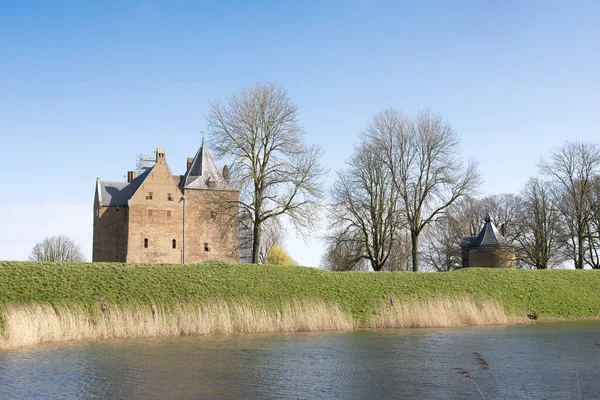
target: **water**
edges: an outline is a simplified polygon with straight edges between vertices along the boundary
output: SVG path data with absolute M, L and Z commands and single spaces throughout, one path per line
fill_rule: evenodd
M 77 398 L 128 399 L 132 398 L 187 399 L 207 398 L 278 399 L 481 399 L 473 381 L 464 379 L 452 368 L 461 367 L 469 370 L 487 398 L 569 399 L 574 398 L 600 399 L 600 330 L 600 323 L 591 322 L 451 329 L 388 330 L 328 333 L 245 335 L 84 342 L 42 346 L 0 353 L 0 399 Z M 480 369 L 473 355 L 475 351 L 481 353 L 491 367 L 488 371 Z

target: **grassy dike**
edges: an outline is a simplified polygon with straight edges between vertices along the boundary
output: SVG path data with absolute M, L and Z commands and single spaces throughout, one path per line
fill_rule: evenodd
M 31 321 L 51 312 L 55 322 L 43 322 L 44 327 L 61 323 L 63 332 L 85 323 L 88 328 L 104 322 L 103 332 L 95 334 L 97 338 L 262 331 L 276 323 L 276 331 L 339 329 L 367 327 L 470 325 L 488 323 L 506 323 L 505 319 L 493 317 L 480 321 L 475 318 L 478 314 L 502 312 L 503 317 L 523 318 L 529 312 L 537 312 L 542 319 L 594 318 L 600 316 L 600 271 L 467 269 L 448 273 L 335 273 L 309 268 L 262 265 L 235 265 L 218 262 L 209 262 L 193 265 L 154 265 L 107 263 L 58 263 L 0 262 L 0 334 L 5 342 L 24 335 L 23 331 L 14 331 L 18 325 L 37 332 L 38 339 L 31 339 L 28 343 L 56 341 L 61 339 L 44 332 Z M 128 334 L 124 330 L 114 333 L 117 322 L 141 326 L 163 323 L 163 328 Z M 340 314 L 344 321 L 321 323 L 312 326 L 305 321 L 293 326 L 293 319 L 314 319 L 319 314 Z M 190 321 L 205 320 L 207 327 L 186 328 L 182 322 L 185 318 Z M 439 314 L 465 313 L 454 321 L 438 322 Z M 405 315 L 413 313 L 417 318 L 429 312 L 429 322 L 408 321 Z M 65 340 L 93 338 L 91 334 L 67 335 Z M 264 328 L 251 328 L 252 321 L 265 317 Z M 105 316 L 118 309 L 125 312 L 108 321 Z M 123 319 L 144 312 L 143 319 L 128 322 Z M 151 305 L 157 305 L 159 321 L 156 312 L 151 313 Z M 239 316 L 244 312 L 250 313 L 243 322 Z M 178 328 L 167 328 L 177 320 Z M 19 313 L 29 315 L 24 321 Z M 36 309 L 22 310 L 25 305 Z M 110 310 L 101 310 L 107 304 Z M 65 322 L 67 313 L 71 319 Z

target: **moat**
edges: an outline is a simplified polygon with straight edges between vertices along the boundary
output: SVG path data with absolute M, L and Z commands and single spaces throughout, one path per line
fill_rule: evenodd
M 342 399 L 392 398 L 413 399 L 481 399 L 473 381 L 463 379 L 454 368 L 463 368 L 469 371 L 487 398 L 565 399 L 569 398 L 600 399 L 600 347 L 600 322 L 581 322 L 447 329 L 386 330 L 326 333 L 242 335 L 125 340 L 65 343 L 0 352 L 0 399 L 65 398 L 138 398 L 191 399 L 195 398 Z M 489 370 L 481 369 L 472 352 L 479 352 L 489 365 Z

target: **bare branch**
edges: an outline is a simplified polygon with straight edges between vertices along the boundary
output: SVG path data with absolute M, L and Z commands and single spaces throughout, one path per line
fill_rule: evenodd
M 262 84 L 243 89 L 240 94 L 230 96 L 224 105 L 218 101 L 212 103 L 207 123 L 211 136 L 210 143 L 215 152 L 216 157 L 230 159 L 229 175 L 233 184 L 240 188 L 240 208 L 246 212 L 252 227 L 252 262 L 259 262 L 260 255 L 262 223 L 286 214 L 301 234 L 315 228 L 320 218 L 323 193 L 321 180 L 325 172 L 320 163 L 322 152 L 318 145 L 308 146 L 303 141 L 303 131 L 297 119 L 297 106 L 292 103 L 284 89 L 271 84 Z
M 81 250 L 80 246 L 65 235 L 46 237 L 42 242 L 38 243 L 34 246 L 28 260 L 43 262 L 85 262 L 86 259 Z

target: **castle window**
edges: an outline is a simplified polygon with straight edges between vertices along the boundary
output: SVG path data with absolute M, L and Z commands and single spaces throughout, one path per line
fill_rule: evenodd
M 210 248 L 209 243 L 204 243 L 204 251 L 206 252 L 210 252 Z
M 172 242 L 172 248 L 175 249 L 176 249 L 176 239 L 173 239 Z
M 144 248 L 148 248 L 148 238 L 144 238 Z
M 166 212 L 166 216 L 169 217 L 171 217 L 172 213 L 172 212 L 171 210 L 167 210 Z
M 153 215 L 153 211 L 154 210 L 151 209 L 147 210 L 147 214 L 148 216 L 152 216 Z
M 146 195 L 146 200 L 152 200 L 153 196 L 153 192 L 148 192 L 147 197 Z
M 167 193 L 167 200 L 169 201 L 173 201 L 172 195 L 171 193 Z
M 215 219 L 216 217 L 216 212 L 214 211 L 210 211 L 210 217 L 211 219 Z

